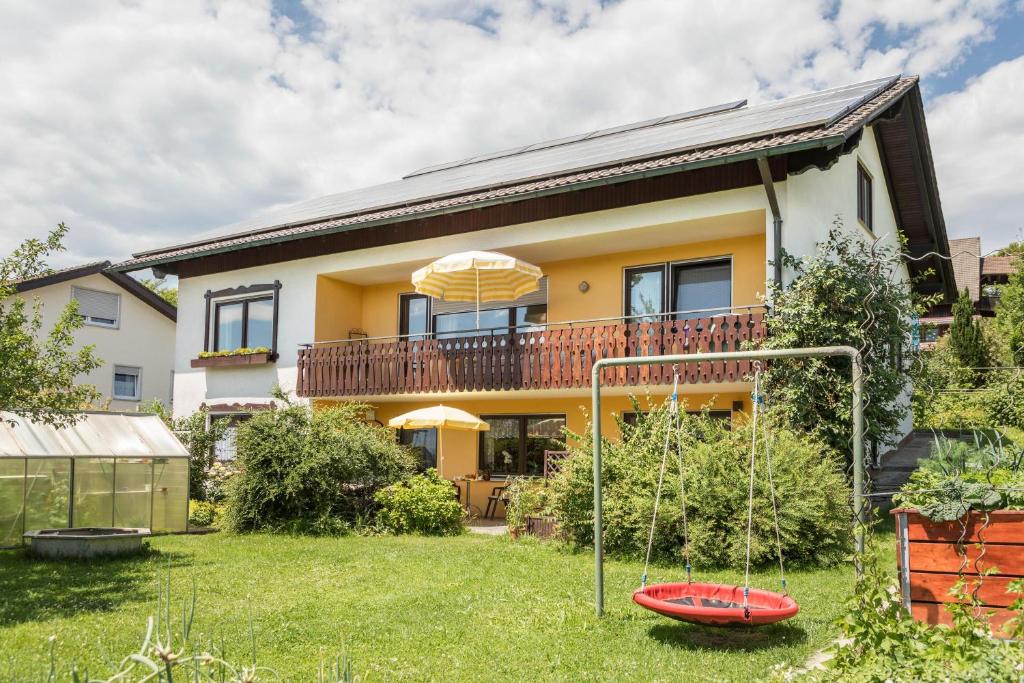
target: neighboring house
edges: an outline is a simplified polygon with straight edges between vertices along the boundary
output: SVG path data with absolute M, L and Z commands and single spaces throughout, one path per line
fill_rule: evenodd
M 77 383 L 94 385 L 102 395 L 97 407 L 134 412 L 144 402 L 155 399 L 168 406 L 173 398 L 173 381 L 176 308 L 129 276 L 109 269 L 110 261 L 102 261 L 60 270 L 16 284 L 17 295 L 29 300 L 38 298 L 42 304 L 44 331 L 51 329 L 62 311 L 72 299 L 77 300 L 84 325 L 74 333 L 77 346 L 95 345 L 95 355 L 104 362 L 98 369 L 75 379 Z
M 274 384 L 306 401 L 368 401 L 380 422 L 411 409 L 441 403 L 463 408 L 491 423 L 489 433 L 446 432 L 440 457 L 433 431 L 403 434 L 450 478 L 484 469 L 494 474 L 541 473 L 545 450 L 558 449 L 561 429 L 586 430 L 591 363 L 596 356 L 736 348 L 762 335 L 762 304 L 769 280 L 793 276 L 774 267 L 781 247 L 796 255 L 811 254 L 839 215 L 847 232 L 894 246 L 902 233 L 913 253 L 949 253 L 917 79 L 894 77 L 755 106 L 739 102 L 419 169 L 392 183 L 321 198 L 225 229 L 218 237 L 143 253 L 115 267 L 124 271 L 151 268 L 180 276 L 174 410 L 183 415 L 203 406 L 240 417 L 269 402 Z M 472 249 L 500 251 L 541 266 L 546 276 L 539 291 L 514 301 L 484 304 L 479 333 L 474 328 L 473 305 L 435 300 L 412 293 L 411 272 L 442 255 Z M 718 363 L 684 367 L 682 393 L 690 409 L 708 405 L 720 416 L 749 408 L 748 363 Z M 609 372 L 604 407 L 618 416 L 632 411 L 629 394 L 663 396 L 671 389 L 668 370 Z M 914 262 L 903 277 L 934 267 L 921 291 L 955 293 L 948 262 Z M 201 352 L 265 346 L 269 353 L 208 359 Z M 608 414 L 609 435 L 618 428 Z
M 1000 285 L 1006 284 L 1015 266 L 1016 256 L 982 256 L 980 236 L 949 240 L 950 253 L 958 296 L 964 291 L 968 291 L 978 317 L 993 317 L 998 300 Z M 952 322 L 952 302 L 944 301 L 929 310 L 928 315 L 921 318 L 921 340 L 926 349 L 947 332 Z

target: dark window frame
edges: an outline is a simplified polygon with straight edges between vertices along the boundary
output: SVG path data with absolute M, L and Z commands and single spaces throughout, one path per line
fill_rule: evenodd
M 220 330 L 220 313 L 222 308 L 227 306 L 242 305 L 241 338 L 239 348 L 249 348 L 249 305 L 253 303 L 275 300 L 272 296 L 260 296 L 251 298 L 231 299 L 214 302 L 214 315 L 213 326 L 214 332 L 213 351 L 231 351 L 235 349 L 221 349 L 219 336 Z M 274 333 L 272 328 L 272 337 Z
M 681 269 L 719 264 L 728 264 L 730 271 L 729 275 L 730 291 L 730 311 L 732 310 L 734 278 L 734 256 L 730 255 L 715 256 L 634 266 L 623 267 L 622 288 L 622 310 L 624 319 L 632 319 L 630 305 L 631 291 L 630 274 L 636 272 L 661 272 L 662 277 L 661 306 L 661 311 L 650 315 L 666 321 L 668 314 L 678 311 L 676 272 Z M 722 313 L 727 312 L 723 309 Z
M 248 302 L 272 299 L 273 305 L 271 332 L 270 358 L 275 361 L 278 357 L 278 339 L 281 283 L 276 279 L 272 284 L 260 284 L 230 288 L 214 291 L 208 289 L 204 296 L 206 301 L 203 351 L 210 351 L 218 348 L 219 306 L 223 304 L 232 304 L 243 302 L 242 339 L 242 347 L 247 347 L 248 325 Z
M 873 193 L 873 177 L 867 170 L 863 163 L 858 160 L 857 167 L 857 217 L 859 222 L 867 229 L 873 233 L 873 212 L 874 208 Z
M 514 305 L 496 308 L 481 309 L 481 313 L 487 311 L 504 310 L 507 314 L 507 325 L 477 330 L 489 332 L 493 335 L 496 330 L 508 330 L 504 332 L 497 332 L 497 334 L 515 334 L 521 327 L 526 328 L 543 327 L 547 325 L 547 303 L 542 304 Z M 447 313 L 434 313 L 430 310 L 430 334 L 436 336 L 437 334 L 452 335 L 456 338 L 463 337 L 469 337 L 474 330 L 459 330 L 437 333 L 437 317 L 448 315 L 462 315 L 468 313 L 474 313 L 474 311 L 462 311 Z M 518 317 L 517 313 L 519 309 L 525 309 L 542 306 L 545 310 L 545 323 L 539 324 L 526 323 L 521 326 L 517 324 Z
M 527 424 L 530 419 L 544 419 L 561 418 L 567 426 L 567 415 L 563 413 L 515 413 L 511 414 L 501 414 L 481 415 L 480 419 L 485 422 L 498 419 L 519 419 L 519 453 L 515 472 L 498 473 L 498 476 L 526 476 L 526 464 Z M 485 467 L 485 441 L 487 432 L 480 432 L 478 439 L 478 469 L 482 471 Z
M 433 333 L 433 327 L 434 317 L 432 313 L 431 298 L 429 295 L 417 293 L 403 293 L 399 295 L 399 319 L 398 324 L 399 336 L 405 336 L 409 334 L 409 313 L 408 302 L 417 299 L 424 299 L 426 302 L 426 329 L 422 336 L 428 337 Z
M 403 440 L 407 434 L 411 434 L 415 432 L 432 432 L 432 437 L 433 441 L 432 445 L 433 453 L 432 463 L 427 463 L 420 452 L 421 461 L 417 465 L 417 470 L 422 471 L 432 468 L 436 469 L 438 465 L 439 451 L 439 440 L 438 429 L 435 427 L 424 428 L 408 429 L 401 428 L 397 430 L 396 437 L 398 443 L 415 449 L 412 443 L 407 443 Z

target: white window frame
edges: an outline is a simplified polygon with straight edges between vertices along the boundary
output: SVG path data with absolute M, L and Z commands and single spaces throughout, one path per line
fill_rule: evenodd
M 142 377 L 143 369 L 138 366 L 125 365 L 115 364 L 113 368 L 112 385 L 112 396 L 114 400 L 129 401 L 141 401 L 142 397 Z M 136 396 L 117 395 L 117 387 L 116 374 L 131 374 L 122 371 L 125 370 L 135 371 L 136 383 Z
M 77 301 L 75 294 L 75 290 L 87 291 L 116 297 L 117 307 L 117 311 L 114 323 L 109 323 L 95 319 L 86 315 L 80 315 L 85 325 L 110 329 L 120 329 L 122 306 L 122 299 L 120 293 L 80 286 L 76 285 L 71 286 L 70 301 Z

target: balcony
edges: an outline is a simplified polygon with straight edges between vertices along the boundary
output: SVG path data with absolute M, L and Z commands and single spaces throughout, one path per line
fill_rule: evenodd
M 599 359 L 739 350 L 747 342 L 757 343 L 764 335 L 763 313 L 750 306 L 740 312 L 674 319 L 682 314 L 667 314 L 664 319 L 651 322 L 608 320 L 555 323 L 524 331 L 474 330 L 439 338 L 390 338 L 346 340 L 310 344 L 298 351 L 297 395 L 304 397 L 348 397 L 486 391 L 590 388 L 592 366 Z M 753 370 L 749 361 L 690 363 L 681 368 L 681 382 L 690 384 L 740 381 Z M 672 383 L 672 369 L 659 366 L 606 369 L 602 382 L 607 386 L 640 386 Z

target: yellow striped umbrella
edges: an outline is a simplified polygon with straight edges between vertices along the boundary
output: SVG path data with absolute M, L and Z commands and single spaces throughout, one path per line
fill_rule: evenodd
M 438 405 L 438 406 L 416 409 L 390 419 L 388 423 L 388 427 L 404 429 L 415 429 L 436 428 L 438 439 L 439 473 L 444 474 L 443 430 L 447 429 L 471 431 L 489 431 L 490 427 L 488 423 L 465 411 L 448 406 Z
M 441 258 L 413 273 L 412 280 L 416 292 L 448 301 L 475 301 L 477 305 L 476 318 L 479 330 L 479 306 L 480 302 L 512 300 L 539 289 L 539 280 L 543 275 L 541 269 L 534 265 L 500 253 L 480 251 L 471 251 L 452 254 Z

